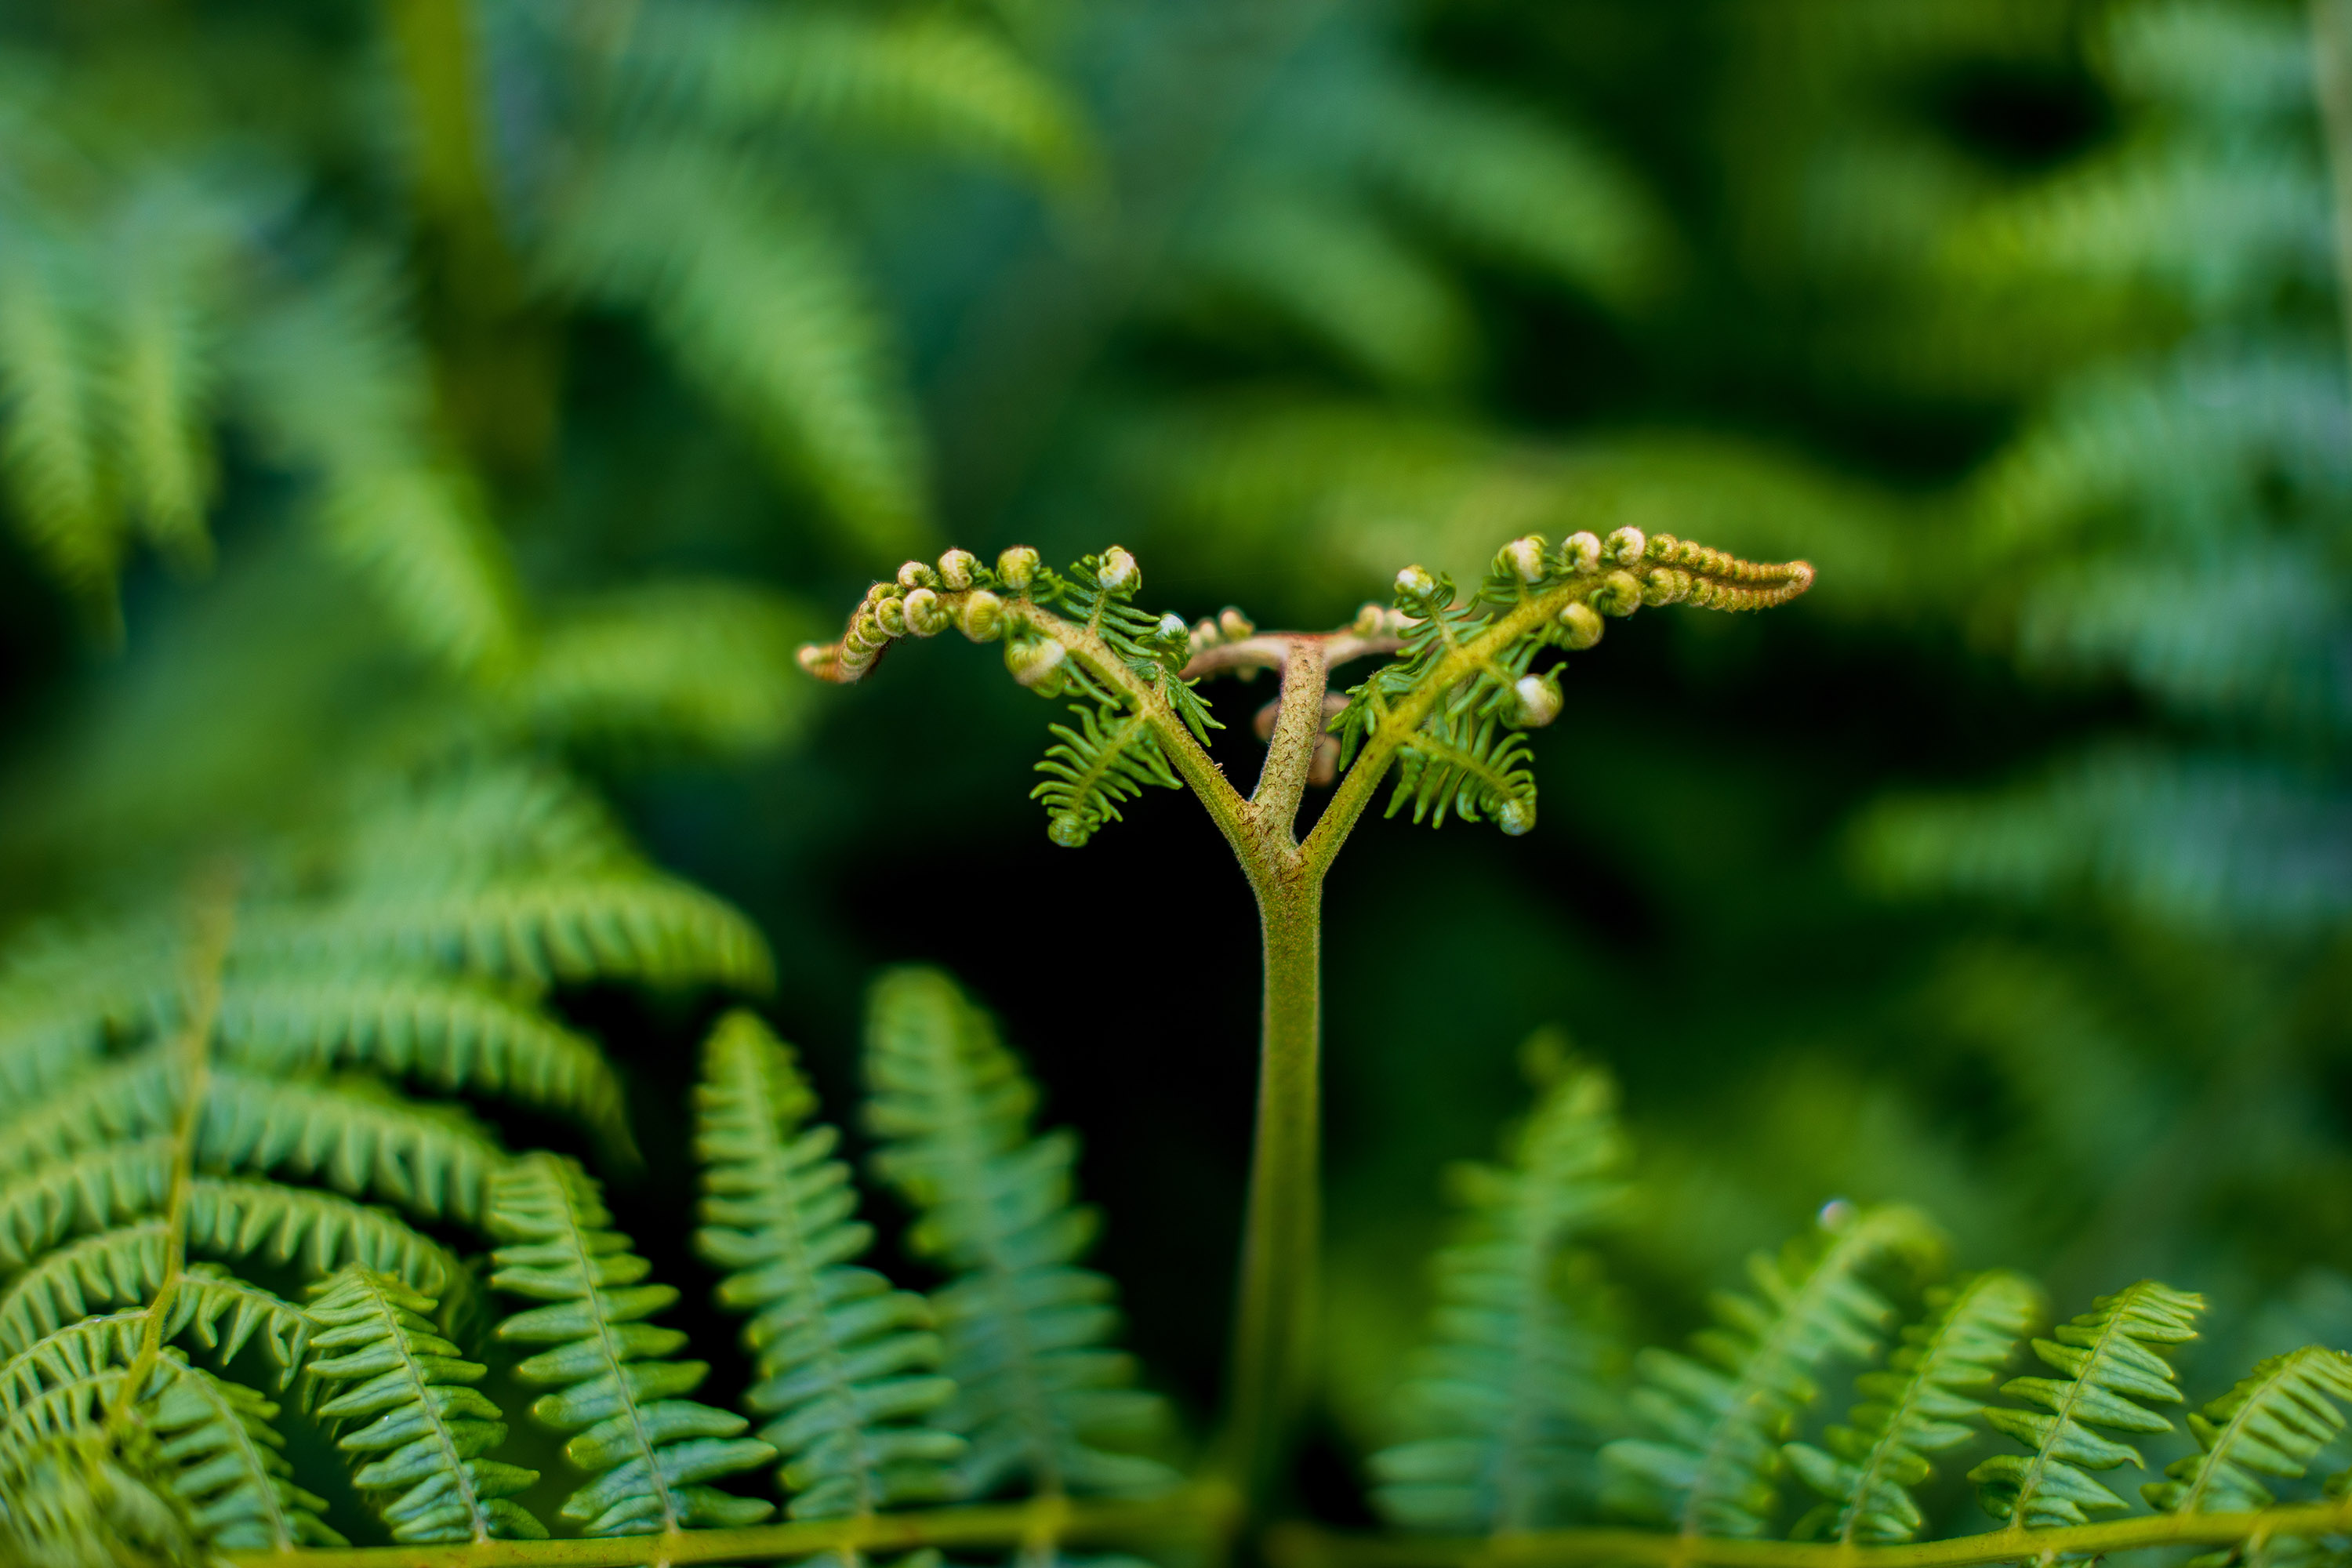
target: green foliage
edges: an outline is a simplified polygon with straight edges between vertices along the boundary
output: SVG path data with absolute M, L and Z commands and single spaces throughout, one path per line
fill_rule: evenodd
M 555 1389 L 534 1402 L 532 1415 L 550 1426 L 574 1433 L 564 1447 L 567 1460 L 596 1478 L 572 1494 L 562 1512 L 593 1534 L 645 1533 L 750 1523 L 772 1513 L 772 1504 L 732 1496 L 701 1483 L 757 1467 L 776 1457 L 766 1442 L 738 1437 L 748 1424 L 743 1418 L 684 1398 L 708 1375 L 708 1363 L 671 1360 L 688 1336 L 645 1321 L 677 1300 L 674 1287 L 643 1283 L 650 1266 L 614 1230 L 593 1180 L 572 1162 L 538 1153 L 514 1162 L 500 1173 L 491 1227 L 503 1244 L 494 1252 L 494 1288 L 548 1304 L 519 1311 L 500 1321 L 497 1335 L 507 1342 L 547 1346 L 515 1367 L 519 1379 Z
M 839 1133 L 827 1123 L 807 1124 L 817 1105 L 789 1049 L 747 1012 L 724 1017 L 705 1043 L 698 1104 L 697 1149 L 705 1193 L 696 1247 L 712 1264 L 731 1270 L 717 1289 L 723 1306 L 753 1313 L 742 1338 L 759 1370 L 744 1403 L 769 1422 L 759 1436 L 782 1454 L 793 1518 L 834 1518 L 953 1495 L 952 1467 L 967 1451 L 961 1437 L 920 1425 L 954 1394 L 954 1384 L 938 1373 L 942 1351 L 925 1300 L 853 1261 L 872 1245 L 872 1227 L 853 1220 L 856 1201 L 848 1166 L 832 1156 Z
M 2336 1402 L 2352 1401 L 2352 1360 L 2342 1352 L 2315 1345 L 2265 1360 L 2229 1392 L 2187 1419 L 2202 1452 L 2178 1459 L 2166 1468 L 2167 1480 L 2146 1484 L 2141 1490 L 2151 1506 L 2171 1512 L 2251 1511 L 2271 1506 L 2277 1500 L 2261 1478 L 2301 1479 L 2318 1453 L 2345 1430 L 2346 1422 Z
M 461 1357 L 457 1345 L 435 1331 L 433 1317 L 439 1304 L 394 1278 L 352 1266 L 317 1285 L 308 1314 L 317 1327 L 306 1372 L 332 1393 L 318 1407 L 318 1415 L 336 1424 L 362 1423 L 338 1444 L 364 1461 L 352 1472 L 354 1485 L 382 1497 L 380 1507 L 396 1542 L 419 1542 L 546 1538 L 545 1528 L 511 1498 L 538 1479 L 538 1473 L 481 1457 L 506 1438 L 508 1428 L 498 1407 L 474 1387 L 488 1368 Z
M 1139 796 L 1145 787 L 1182 788 L 1152 734 L 1148 718 L 1141 713 L 1123 714 L 1117 708 L 1079 706 L 1071 708 L 1079 726 L 1053 725 L 1050 732 L 1060 738 L 1036 767 L 1050 777 L 1032 792 L 1032 797 L 1044 801 L 1049 815 L 1049 837 L 1065 847 L 1081 847 L 1102 825 L 1119 819 L 1118 803 Z
M 1827 1429 L 1827 1450 L 1802 1442 L 1788 1445 L 1786 1456 L 1797 1476 L 1826 1500 L 1797 1531 L 1848 1542 L 1910 1541 L 1923 1527 L 1924 1517 L 1912 1490 L 1933 1473 L 1932 1457 L 1965 1443 L 1976 1435 L 1969 1422 L 1987 1408 L 1977 1390 L 1990 1392 L 2002 1364 L 2045 1310 L 2040 1290 L 2022 1277 L 1996 1269 L 1927 1293 L 1930 1316 L 1905 1328 L 1886 1371 L 1864 1373 L 1855 1382 L 1865 1400 L 1850 1413 L 1851 1426 Z
M 1792 1240 L 1778 1257 L 1759 1253 L 1748 1265 L 1755 1295 L 1724 1292 L 1710 1304 L 1717 1324 L 1693 1337 L 1694 1356 L 1647 1349 L 1635 1361 L 1643 1385 L 1632 1397 L 1630 1407 L 1654 1436 L 1612 1442 L 1602 1452 L 1618 1507 L 1667 1522 L 1685 1535 L 1754 1536 L 1768 1531 L 1790 1424 L 1818 1397 L 1817 1374 L 1832 1357 L 1865 1360 L 1879 1344 L 1894 1309 L 1863 1277 L 1868 1269 L 1893 1262 L 1927 1263 L 1940 1251 L 1940 1237 L 1919 1214 L 1901 1207 L 1825 1214 L 1820 1235 Z
M 2203 1306 L 2202 1299 L 2147 1280 L 2096 1302 L 2093 1310 L 2055 1329 L 2055 1340 L 2033 1340 L 2034 1352 L 2061 1378 L 2021 1377 L 2003 1384 L 2002 1394 L 2041 1406 L 2039 1411 L 1989 1406 L 1984 1417 L 1995 1428 L 2033 1449 L 2030 1457 L 1996 1455 L 1969 1472 L 1989 1514 L 2032 1527 L 2086 1523 L 2088 1510 L 2123 1508 L 2126 1503 L 2089 1473 L 2144 1462 L 2135 1447 L 2103 1433 L 2147 1434 L 2171 1431 L 2170 1420 L 2146 1408 L 2144 1401 L 2179 1402 L 2173 1371 L 2159 1351 L 2196 1337 L 2192 1321 Z
M 1399 1398 L 1408 1438 L 1371 1456 L 1376 1501 L 1391 1522 L 1409 1528 L 1476 1533 L 1554 1527 L 1587 1512 L 1597 1492 L 1593 1444 L 1617 1423 L 1609 1381 L 1615 1354 L 1612 1327 L 1591 1282 L 1570 1279 L 1574 1244 L 1619 1216 L 1625 1194 L 1623 1142 L 1616 1126 L 1616 1086 L 1599 1068 L 1559 1058 L 1557 1044 L 1540 1037 L 1531 1047 L 1531 1064 L 1543 1078 L 1538 1101 L 1526 1122 L 1508 1138 L 1503 1165 L 1465 1164 L 1450 1173 L 1457 1201 L 1465 1210 L 1460 1235 L 1434 1258 L 1438 1299 L 1430 1342 Z
M 873 992 L 864 1058 L 867 1126 L 879 1142 L 875 1170 L 918 1211 L 908 1245 L 953 1276 L 931 1299 L 957 1394 L 936 1419 L 971 1442 L 958 1479 L 963 1494 L 982 1497 L 1015 1481 L 1069 1493 L 1145 1493 L 1172 1485 L 1177 1475 L 1157 1460 L 1102 1445 L 1150 1441 L 1166 1421 L 1158 1397 L 1134 1388 L 1131 1360 L 1109 1347 L 1118 1321 L 1110 1281 L 1076 1265 L 1098 1228 L 1095 1211 L 1070 1205 L 1076 1140 L 1067 1131 L 1032 1136 L 1036 1091 L 984 1014 L 939 972 L 908 969 L 885 974 Z

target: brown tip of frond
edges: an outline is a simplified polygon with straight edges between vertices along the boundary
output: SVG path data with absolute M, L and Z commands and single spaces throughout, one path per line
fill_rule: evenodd
M 1666 533 L 1649 537 L 1643 556 L 1651 565 L 1642 580 L 1645 603 L 1686 602 L 1701 607 L 1733 612 L 1765 609 L 1784 604 L 1811 589 L 1815 572 L 1810 562 L 1755 563 Z
M 870 601 L 862 603 L 851 617 L 842 640 L 830 644 L 805 644 L 797 650 L 797 660 L 803 670 L 818 679 L 835 684 L 852 684 L 866 676 L 879 660 L 891 640 L 873 614 Z

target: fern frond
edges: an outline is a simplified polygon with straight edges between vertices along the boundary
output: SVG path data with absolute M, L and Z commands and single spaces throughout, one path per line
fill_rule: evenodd
M 340 1083 L 279 1079 L 217 1065 L 212 1070 L 196 1145 L 198 1162 L 208 1169 L 268 1172 L 282 1168 L 321 1176 L 344 1193 L 388 1198 L 431 1218 L 446 1213 L 472 1222 L 479 1217 L 491 1175 L 509 1157 L 494 1137 L 456 1105 L 426 1106 L 404 1100 L 370 1079 L 353 1078 Z
M 419 1079 L 445 1091 L 466 1089 L 507 1095 L 525 1104 L 570 1115 L 590 1129 L 626 1148 L 627 1131 L 620 1082 L 599 1047 L 521 997 L 484 984 L 427 971 L 353 972 L 346 969 L 301 970 L 267 966 L 231 973 L 224 981 L 218 1012 L 223 1059 L 257 1070 L 289 1074 L 358 1064 Z
M 2132 1445 L 2102 1436 L 2098 1430 L 2144 1435 L 2172 1430 L 2171 1421 L 2146 1408 L 2140 1401 L 2179 1402 L 2173 1372 L 2158 1350 L 2195 1338 L 2194 1320 L 2203 1300 L 2147 1280 L 2097 1301 L 2093 1310 L 2055 1329 L 2055 1339 L 2032 1341 L 2036 1354 L 2062 1378 L 2021 1377 L 2002 1385 L 2001 1394 L 2042 1406 L 2040 1412 L 1990 1406 L 1983 1414 L 1990 1426 L 2033 1449 L 2030 1456 L 1999 1455 L 1986 1460 L 1970 1472 L 1984 1509 L 1995 1518 L 2030 1528 L 2086 1523 L 2088 1511 L 2126 1506 L 2088 1472 L 2146 1463 Z
M 1711 1305 L 1717 1325 L 1693 1337 L 1696 1358 L 1654 1349 L 1643 1352 L 1635 1363 L 1643 1386 L 1633 1395 L 1633 1409 L 1656 1436 L 1612 1442 L 1602 1451 L 1616 1501 L 1627 1510 L 1672 1521 L 1684 1535 L 1757 1536 L 1769 1528 L 1790 1425 L 1819 1394 L 1813 1373 L 1832 1355 L 1861 1361 L 1874 1350 L 1893 1309 L 1862 1279 L 1864 1271 L 1895 1258 L 1920 1263 L 1940 1253 L 1941 1240 L 1924 1218 L 1907 1208 L 1882 1207 L 1850 1215 L 1818 1236 L 1792 1240 L 1777 1258 L 1759 1253 L 1748 1262 L 1756 1296 L 1723 1292 Z
M 612 1230 L 594 1183 L 573 1163 L 541 1152 L 517 1160 L 501 1172 L 492 1192 L 488 1226 L 503 1243 L 494 1253 L 495 1288 L 548 1304 L 507 1317 L 496 1331 L 503 1342 L 550 1346 L 515 1367 L 522 1381 L 557 1389 L 534 1402 L 533 1415 L 558 1429 L 575 1431 L 564 1450 L 572 1464 L 596 1476 L 566 1501 L 562 1513 L 593 1535 L 661 1532 L 693 1526 L 724 1527 L 755 1522 L 773 1510 L 767 1502 L 736 1498 L 701 1483 L 763 1465 L 777 1456 L 770 1443 L 740 1437 L 746 1419 L 684 1398 L 708 1373 L 707 1363 L 670 1361 L 687 1336 L 643 1321 L 676 1302 L 674 1288 L 642 1284 L 650 1265 L 628 1250 L 628 1238 Z
M 368 1459 L 352 1477 L 360 1489 L 379 1495 L 379 1506 L 397 1542 L 479 1542 L 493 1539 L 545 1539 L 546 1528 L 512 1498 L 537 1481 L 539 1473 L 482 1457 L 503 1441 L 509 1430 L 496 1405 L 473 1386 L 488 1373 L 436 1331 L 432 1320 L 439 1303 L 389 1276 L 352 1266 L 313 1287 L 315 1299 L 306 1311 L 316 1325 L 308 1373 L 332 1391 L 317 1414 L 333 1424 L 363 1423 L 338 1438 L 338 1447 Z
M 2166 1469 L 2167 1479 L 2140 1488 L 2149 1505 L 2162 1511 L 2185 1513 L 2252 1511 L 2271 1507 L 2277 1500 L 2261 1478 L 2301 1479 L 2318 1453 L 2347 1428 L 2338 1403 L 2352 1403 L 2352 1355 L 2314 1344 L 2264 1361 L 2226 1394 L 2187 1418 L 2201 1452 L 2175 1460 Z
M 170 1186 L 172 1147 L 168 1138 L 152 1138 L 133 1142 L 99 1147 L 38 1168 L 0 1187 L 0 1266 L 18 1270 L 76 1228 L 97 1229 L 158 1210 Z
M 83 1425 L 16 1453 L 0 1471 L 0 1558 L 42 1568 L 143 1563 L 193 1564 L 203 1560 L 204 1546 L 184 1504 L 172 1491 L 162 1463 L 147 1452 L 129 1452 L 110 1435 Z
M 881 314 L 832 227 L 781 188 L 776 174 L 683 140 L 626 146 L 608 153 L 583 173 L 584 186 L 558 216 L 546 253 L 553 274 L 574 290 L 639 307 L 683 368 L 753 429 L 786 471 L 812 484 L 838 521 L 865 547 L 888 552 L 925 538 L 924 460 L 915 416 Z
M 954 1394 L 953 1383 L 937 1373 L 942 1352 L 927 1302 L 851 1262 L 872 1244 L 872 1228 L 855 1220 L 856 1194 L 846 1164 L 832 1157 L 839 1134 L 828 1124 L 807 1125 L 817 1103 L 787 1047 L 748 1012 L 724 1017 L 705 1043 L 696 1142 L 705 1194 L 697 1251 L 729 1273 L 716 1291 L 721 1306 L 754 1313 L 742 1337 L 757 1359 L 759 1380 L 743 1395 L 747 1406 L 771 1422 L 759 1434 L 782 1452 L 793 1518 L 840 1517 L 954 1495 L 952 1466 L 967 1450 L 961 1437 L 919 1425 Z
M 150 1049 L 87 1072 L 45 1098 L 36 1100 L 32 1109 L 0 1125 L 0 1175 L 14 1176 L 104 1145 L 149 1138 L 171 1130 L 185 1087 L 185 1075 L 169 1055 Z
M 0 1355 L 15 1355 L 61 1327 L 107 1305 L 150 1301 L 167 1275 L 169 1225 L 159 1217 L 100 1232 L 50 1251 L 12 1280 L 0 1300 Z M 217 1265 L 200 1262 L 186 1265 L 173 1300 L 172 1336 L 194 1327 L 204 1343 L 218 1350 L 224 1361 L 233 1357 L 258 1331 L 285 1378 L 300 1365 L 308 1328 L 300 1311 L 270 1292 L 237 1279 Z
M 124 478 L 125 500 L 146 538 L 184 563 L 203 563 L 210 555 L 205 516 L 215 481 L 209 424 L 218 375 L 216 279 L 223 261 L 217 216 L 180 176 L 168 174 L 148 180 L 128 198 L 110 237 L 107 286 L 108 354 L 104 381 L 105 402 Z
M 1049 815 L 1049 837 L 1065 847 L 1078 847 L 1104 825 L 1120 819 L 1118 802 L 1139 797 L 1146 786 L 1181 789 L 1143 713 L 1124 714 L 1115 707 L 1081 705 L 1073 705 L 1078 729 L 1056 723 L 1050 731 L 1060 739 L 1035 766 L 1049 778 L 1032 791 L 1031 798 L 1044 801 Z
M 446 1299 L 460 1295 L 470 1277 L 452 1254 L 386 1210 L 361 1205 L 336 1194 L 253 1180 L 196 1176 L 184 1188 L 187 1245 L 236 1257 L 261 1254 L 280 1264 L 299 1260 L 309 1273 L 325 1276 L 348 1262 L 395 1276 L 420 1291 Z
M 76 279 L 88 275 L 87 258 L 69 253 L 21 213 L 13 213 L 0 267 L 0 398 L 5 398 L 5 428 L 0 428 L 0 469 L 9 481 L 18 530 L 64 586 L 90 605 L 110 606 L 126 539 L 118 505 L 106 485 L 97 427 L 96 353 L 86 300 L 77 296 Z
M 284 1440 L 272 1425 L 278 1407 L 252 1390 L 173 1360 L 172 1381 L 140 1410 L 146 1426 L 162 1440 L 157 1457 L 173 1468 L 171 1488 L 186 1504 L 195 1527 L 213 1549 L 290 1552 L 301 1547 L 341 1547 L 349 1542 L 321 1521 L 325 1501 L 295 1485 L 282 1451 Z
M 1799 1479 L 1827 1500 L 1797 1532 L 1850 1542 L 1901 1542 L 1916 1535 L 1925 1521 L 1911 1490 L 1932 1473 L 1930 1457 L 1969 1440 L 1975 1430 L 1969 1423 L 1986 1407 L 1975 1390 L 1990 1391 L 2002 1363 L 2045 1310 L 2039 1288 L 2018 1275 L 1995 1270 L 1928 1292 L 1929 1317 L 1906 1328 L 1887 1370 L 1862 1373 L 1855 1385 L 1864 1400 L 1850 1412 L 1851 1426 L 1831 1427 L 1825 1435 L 1828 1451 L 1801 1442 L 1787 1446 L 1786 1456 Z
M 1384 816 L 1393 817 L 1410 803 L 1413 823 L 1442 826 L 1449 813 L 1468 823 L 1491 816 L 1507 834 L 1524 834 L 1535 822 L 1535 783 L 1526 737 L 1491 714 L 1482 718 L 1440 719 L 1416 732 L 1399 749 L 1396 784 Z
M 1591 1318 L 1591 1302 L 1563 1300 L 1559 1277 L 1568 1247 L 1613 1216 L 1624 1198 L 1625 1146 L 1616 1121 L 1616 1089 L 1605 1071 L 1582 1064 L 1561 1064 L 1526 1124 L 1508 1142 L 1507 1165 L 1465 1165 L 1452 1173 L 1458 1199 L 1468 1210 L 1462 1236 L 1435 1258 L 1438 1296 L 1432 1342 L 1401 1396 L 1408 1438 L 1372 1456 L 1377 1503 L 1391 1522 L 1411 1528 L 1480 1535 L 1558 1526 L 1595 1492 L 1593 1454 L 1612 1419 L 1602 1386 L 1609 1336 Z
M 1138 1493 L 1172 1486 L 1175 1473 L 1155 1460 L 1097 1447 L 1102 1440 L 1147 1441 L 1166 1419 L 1158 1397 L 1134 1388 L 1130 1359 L 1108 1347 L 1118 1323 L 1110 1281 L 1076 1264 L 1096 1235 L 1096 1213 L 1070 1205 L 1076 1141 L 1066 1131 L 1033 1138 L 1029 1125 L 1037 1093 L 987 1018 L 943 973 L 909 968 L 885 974 L 872 994 L 865 1054 L 868 1127 L 880 1142 L 875 1168 L 919 1214 L 908 1244 L 955 1273 L 933 1298 L 957 1396 L 937 1419 L 971 1442 L 961 1489 L 977 1497 L 1019 1479 L 1047 1491 Z

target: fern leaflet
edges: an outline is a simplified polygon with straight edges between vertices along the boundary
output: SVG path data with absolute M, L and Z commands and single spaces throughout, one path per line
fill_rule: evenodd
M 2166 1470 L 2167 1479 L 2141 1487 L 2148 1504 L 2163 1511 L 2186 1513 L 2252 1511 L 2269 1507 L 2278 1500 L 2261 1479 L 2300 1479 L 2319 1451 L 2346 1429 L 2346 1419 L 2336 1404 L 2352 1402 L 2352 1355 L 2315 1344 L 2263 1361 L 2229 1392 L 2187 1419 L 2201 1452 L 2175 1460 Z
M 2138 1401 L 2179 1402 L 2172 1370 L 2158 1351 L 2195 1338 L 2193 1321 L 2203 1300 L 2147 1280 L 2095 1301 L 2094 1310 L 2054 1330 L 2054 1339 L 2032 1341 L 2037 1356 L 2063 1377 L 2011 1379 L 2000 1392 L 2042 1407 L 2039 1412 L 1990 1406 L 1983 1413 L 1989 1425 L 2034 1449 L 2031 1456 L 1996 1455 L 1970 1471 L 1983 1506 L 1994 1517 L 2031 1528 L 2086 1523 L 2088 1510 L 2119 1509 L 2126 1504 L 2088 1472 L 2146 1463 L 2133 1446 L 2101 1436 L 2095 1428 L 2137 1435 L 2169 1431 L 2172 1424 Z
M 200 1369 L 167 1361 L 171 1381 L 142 1411 L 146 1426 L 162 1439 L 157 1457 L 174 1468 L 171 1488 L 187 1505 L 197 1530 L 213 1548 L 291 1551 L 303 1546 L 337 1547 L 348 1542 L 320 1521 L 325 1501 L 296 1486 L 281 1451 L 285 1441 L 271 1425 L 278 1407 L 252 1390 Z
M 1102 826 L 1120 819 L 1118 802 L 1139 797 L 1145 786 L 1181 789 L 1143 713 L 1122 714 L 1116 707 L 1073 706 L 1079 728 L 1055 724 L 1050 731 L 1060 739 L 1035 766 L 1049 778 L 1033 790 L 1031 798 L 1044 801 L 1049 814 L 1049 837 L 1064 847 L 1079 847 Z

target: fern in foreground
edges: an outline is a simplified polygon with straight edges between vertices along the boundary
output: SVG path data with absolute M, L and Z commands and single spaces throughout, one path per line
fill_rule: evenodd
M 781 1451 L 794 1519 L 870 1514 L 884 1507 L 953 1496 L 953 1466 L 967 1451 L 961 1437 L 920 1425 L 953 1394 L 954 1384 L 938 1373 L 941 1351 L 926 1301 L 852 1262 L 872 1244 L 872 1227 L 852 1220 L 857 1200 L 846 1164 L 831 1157 L 839 1135 L 829 1124 L 806 1125 L 817 1104 L 787 1048 L 748 1012 L 724 1017 L 705 1044 L 696 1140 L 705 1194 L 696 1247 L 709 1262 L 733 1271 L 718 1287 L 720 1304 L 754 1314 L 743 1333 L 760 1375 L 744 1397 L 748 1408 L 771 1420 L 759 1436 Z
M 957 1394 L 937 1420 L 971 1444 L 958 1478 L 963 1494 L 982 1497 L 1020 1479 L 1045 1492 L 1142 1494 L 1173 1486 L 1177 1474 L 1155 1460 L 1101 1446 L 1149 1442 L 1166 1424 L 1158 1397 L 1133 1387 L 1133 1363 L 1108 1344 L 1118 1325 L 1110 1280 L 1076 1264 L 1097 1233 L 1097 1214 L 1070 1205 L 1076 1138 L 1066 1131 L 1033 1138 L 1029 1128 L 1037 1093 L 985 1016 L 939 972 L 904 969 L 884 976 L 874 991 L 866 1036 L 867 1125 L 880 1142 L 875 1168 L 919 1213 L 909 1244 L 954 1275 L 932 1298 Z
M 1537 1529 L 1566 1522 L 1596 1494 L 1594 1437 L 1614 1424 L 1605 1379 L 1611 1335 L 1595 1321 L 1591 1289 L 1564 1300 L 1562 1274 L 1570 1246 L 1617 1215 L 1626 1193 L 1614 1084 L 1596 1067 L 1558 1060 L 1556 1047 L 1533 1064 L 1549 1078 L 1527 1124 L 1507 1140 L 1506 1165 L 1465 1165 L 1452 1173 L 1458 1199 L 1468 1210 L 1462 1236 L 1435 1258 L 1438 1295 L 1433 1337 L 1400 1400 L 1411 1437 L 1371 1457 L 1377 1503 L 1392 1522 L 1414 1529 L 1477 1532 Z
M 2165 1480 L 2144 1485 L 2141 1491 L 2150 1506 L 2172 1513 L 2255 1511 L 2278 1500 L 2263 1479 L 2301 1479 L 2318 1453 L 2347 1429 L 2339 1404 L 2352 1403 L 2352 1354 L 2315 1345 L 2265 1360 L 2229 1392 L 2187 1419 L 2201 1452 L 2178 1459 L 2167 1468 Z
M 2174 1372 L 2159 1352 L 2195 1338 L 2194 1321 L 2203 1300 L 2147 1280 L 2096 1301 L 2093 1310 L 2055 1329 L 2054 1339 L 2033 1341 L 2034 1352 L 2061 1378 L 2021 1377 L 2003 1385 L 2001 1393 L 2042 1407 L 2038 1412 L 1991 1406 L 1984 1416 L 1996 1429 L 2032 1447 L 2031 1456 L 1996 1455 L 1969 1472 L 1987 1513 L 2030 1527 L 2086 1523 L 2089 1511 L 2122 1509 L 2126 1502 L 2094 1479 L 2090 1472 L 2145 1463 L 2136 1447 L 2100 1433 L 2151 1434 L 2171 1430 L 2170 1420 L 2146 1408 L 2142 1401 L 2179 1403 Z

